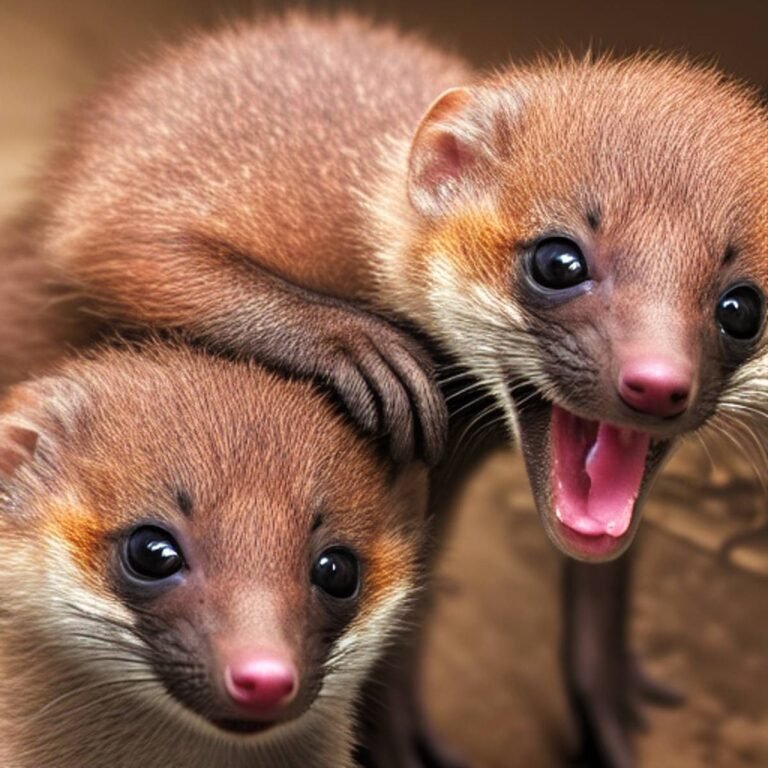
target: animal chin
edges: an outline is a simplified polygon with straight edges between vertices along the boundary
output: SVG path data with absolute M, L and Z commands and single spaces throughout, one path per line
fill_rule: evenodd
M 640 518 L 639 501 L 661 463 L 672 441 L 652 439 L 650 433 L 580 417 L 558 405 L 550 403 L 536 393 L 525 394 L 525 402 L 519 410 L 522 446 L 538 509 L 549 537 L 565 554 L 580 560 L 598 562 L 616 558 L 629 546 L 637 530 Z
M 199 707 L 200 700 L 194 703 L 186 700 L 173 691 L 167 689 L 175 705 L 179 707 L 183 717 L 187 722 L 194 723 L 195 728 L 209 735 L 215 734 L 218 739 L 229 739 L 235 742 L 250 740 L 256 741 L 284 725 L 296 719 L 299 715 L 289 719 L 271 719 L 246 715 L 242 716 L 236 711 L 230 707 L 220 707 L 220 703 L 209 700 L 207 706 Z
M 230 734 L 245 736 L 251 736 L 261 734 L 273 728 L 278 723 L 274 722 L 264 722 L 251 720 L 229 719 L 221 719 L 212 721 L 217 728 Z

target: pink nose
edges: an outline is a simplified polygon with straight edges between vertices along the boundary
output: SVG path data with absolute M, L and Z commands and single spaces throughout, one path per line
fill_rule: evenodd
M 268 714 L 282 708 L 292 701 L 297 692 L 297 673 L 292 663 L 275 656 L 255 656 L 229 665 L 225 671 L 226 690 L 233 701 L 238 707 L 257 713 Z
M 690 365 L 659 357 L 634 358 L 621 366 L 618 379 L 618 389 L 620 397 L 632 408 L 646 414 L 659 417 L 669 417 L 678 415 L 685 411 L 688 405 L 693 382 Z

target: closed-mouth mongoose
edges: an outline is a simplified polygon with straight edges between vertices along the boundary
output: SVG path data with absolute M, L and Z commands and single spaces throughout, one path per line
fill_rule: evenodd
M 420 463 L 397 467 L 354 431 L 308 383 L 285 380 L 252 364 L 232 362 L 154 342 L 139 349 L 105 350 L 62 365 L 53 374 L 10 389 L 0 407 L 0 763 L 6 768 L 169 768 L 352 766 L 354 702 L 368 670 L 400 628 L 420 581 L 427 474 Z

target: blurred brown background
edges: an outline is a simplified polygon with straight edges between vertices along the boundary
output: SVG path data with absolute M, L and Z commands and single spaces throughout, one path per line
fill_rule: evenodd
M 768 765 L 768 538 L 763 529 L 726 554 L 722 546 L 734 535 L 762 526 L 768 507 L 764 491 L 733 446 L 713 446 L 717 469 L 696 440 L 672 464 L 653 494 L 641 543 L 633 632 L 653 671 L 684 688 L 690 699 L 684 709 L 651 713 L 651 730 L 638 741 L 641 765 L 657 768 L 732 768 Z M 518 458 L 504 454 L 493 459 L 471 486 L 440 570 L 441 597 L 432 631 L 427 681 L 436 721 L 480 768 L 547 768 L 561 765 L 570 737 L 557 669 L 557 557 L 539 529 Z M 520 0 L 501 3 L 464 0 L 381 0 L 377 2 L 307 4 L 311 8 L 351 7 L 423 32 L 486 67 L 562 48 L 626 51 L 649 48 L 678 51 L 719 62 L 722 67 L 753 82 L 768 84 L 768 3 L 763 0 L 697 0 L 640 2 Z M 25 195 L 26 182 L 52 139 L 56 113 L 114 67 L 193 25 L 212 25 L 224 19 L 285 5 L 237 0 L 135 0 L 119 4 L 95 0 L 0 0 L 0 214 L 12 210 Z M 759 463 L 759 452 L 752 446 L 748 452 Z

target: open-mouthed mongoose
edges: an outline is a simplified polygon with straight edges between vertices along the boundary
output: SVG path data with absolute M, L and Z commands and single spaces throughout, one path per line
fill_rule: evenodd
M 637 526 L 635 503 L 674 440 L 726 408 L 738 418 L 755 372 L 760 372 L 766 276 L 766 117 L 753 94 L 714 70 L 664 58 L 557 60 L 506 69 L 465 87 L 472 78 L 459 62 L 410 37 L 348 18 L 325 21 L 294 18 L 242 25 L 192 39 L 118 78 L 75 113 L 66 145 L 50 167 L 44 253 L 109 316 L 142 326 L 181 328 L 213 344 L 271 362 L 290 371 L 331 370 L 365 400 L 376 377 L 408 379 L 408 371 L 374 366 L 353 371 L 338 352 L 359 338 L 358 318 L 346 325 L 347 308 L 316 304 L 316 293 L 358 303 L 405 318 L 439 341 L 498 397 L 526 453 L 537 501 L 549 533 L 565 551 L 589 559 L 611 558 L 627 546 Z

